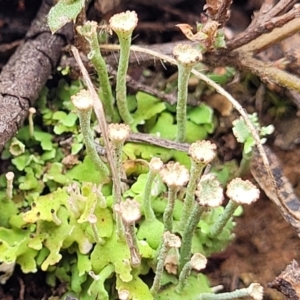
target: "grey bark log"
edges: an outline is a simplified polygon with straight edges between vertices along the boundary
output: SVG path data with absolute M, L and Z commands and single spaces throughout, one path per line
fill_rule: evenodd
M 0 151 L 2 150 L 6 142 L 11 139 L 22 125 L 28 113 L 29 107 L 34 105 L 35 100 L 38 98 L 39 93 L 51 74 L 52 69 L 56 66 L 61 54 L 61 49 L 72 36 L 72 30 L 70 26 L 66 26 L 59 34 L 52 35 L 47 25 L 47 15 L 52 5 L 52 1 L 44 0 L 37 15 L 30 28 L 23 43 L 12 56 L 8 62 L 4 67 L 0 75 Z

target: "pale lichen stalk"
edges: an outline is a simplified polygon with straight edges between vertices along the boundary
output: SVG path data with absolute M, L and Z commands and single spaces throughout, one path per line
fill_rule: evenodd
M 200 181 L 197 186 L 197 191 L 195 192 L 197 197 L 197 202 L 189 218 L 184 230 L 182 237 L 182 246 L 180 252 L 180 269 L 182 270 L 185 264 L 189 261 L 191 254 L 192 238 L 198 224 L 200 220 L 202 213 L 205 211 L 206 207 L 216 207 L 220 206 L 223 200 L 223 190 L 218 180 L 212 175 L 208 174 L 209 175 L 203 175 Z
M 77 30 L 81 35 L 85 37 L 89 44 L 90 50 L 88 57 L 97 72 L 98 78 L 102 92 L 102 97 L 103 105 L 105 112 L 107 122 L 109 123 L 116 120 L 114 108 L 114 100 L 111 87 L 109 80 L 109 75 L 107 69 L 106 63 L 104 59 L 101 54 L 97 31 L 97 23 L 93 21 L 88 21 L 82 26 L 78 26 Z
M 164 263 L 169 250 L 174 247 L 174 248 L 178 248 L 182 245 L 181 244 L 180 238 L 173 234 L 168 231 L 163 233 L 163 240 L 162 244 L 158 258 L 153 284 L 150 290 L 153 295 L 155 296 L 158 292 L 161 286 L 161 280 L 163 273 L 164 267 Z
M 6 194 L 7 200 L 12 200 L 13 196 L 13 185 L 14 173 L 12 172 L 7 172 L 5 176 L 6 176 L 7 187 L 6 188 Z
M 116 169 L 116 177 L 114 183 L 113 181 L 114 189 L 114 204 L 120 202 L 120 199 L 116 196 L 116 192 L 117 188 L 121 186 L 122 162 L 122 151 L 124 144 L 124 143 L 128 137 L 130 132 L 130 128 L 128 125 L 124 124 L 109 124 L 108 129 L 108 136 L 113 147 L 113 156 Z
M 87 153 L 94 164 L 96 169 L 99 171 L 100 175 L 103 179 L 107 179 L 109 173 L 107 167 L 104 163 L 100 158 L 96 150 L 92 132 L 90 124 L 92 110 L 93 108 L 93 101 L 88 91 L 86 90 L 81 90 L 80 92 L 70 98 L 77 109 L 78 114 L 80 122 L 80 125 Z
M 29 133 L 31 138 L 34 137 L 34 125 L 33 116 L 36 112 L 36 109 L 34 107 L 30 107 L 29 110 L 28 120 L 29 126 Z
M 200 253 L 196 253 L 192 256 L 191 260 L 186 263 L 183 268 L 179 276 L 179 282 L 175 290 L 177 293 L 181 293 L 185 286 L 187 282 L 187 280 L 191 273 L 191 270 L 194 269 L 197 271 L 199 271 L 205 268 L 207 263 L 207 260 L 205 256 Z
M 165 231 L 172 231 L 173 223 L 173 213 L 177 192 L 178 190 L 186 185 L 189 179 L 189 173 L 186 167 L 182 166 L 178 162 L 174 163 L 175 162 L 169 162 L 160 172 L 161 177 L 163 181 L 167 184 L 168 188 L 168 201 L 167 206 L 164 212 L 163 218 L 165 229 Z
M 127 100 L 126 77 L 128 68 L 129 57 L 130 53 L 131 39 L 132 33 L 137 24 L 138 20 L 137 15 L 134 11 L 128 11 L 112 16 L 109 22 L 111 28 L 117 35 L 119 40 L 120 46 L 120 54 L 117 74 L 116 89 L 116 97 L 119 113 L 123 121 L 127 124 L 132 124 L 133 120 L 128 109 Z
M 116 217 L 121 219 L 122 224 L 124 229 L 124 237 L 129 248 L 131 257 L 131 263 L 132 267 L 138 267 L 141 262 L 141 257 L 139 253 L 138 245 L 137 240 L 135 229 L 135 222 L 139 220 L 141 216 L 141 212 L 140 205 L 137 201 L 129 199 L 125 199 L 127 200 L 120 203 L 114 205 L 114 210 L 116 213 Z
M 232 292 L 218 294 L 210 293 L 203 293 L 199 295 L 198 300 L 225 300 L 238 299 L 244 297 L 251 297 L 255 300 L 262 300 L 263 298 L 263 287 L 258 283 L 253 283 L 247 288 L 240 289 Z
M 185 265 L 190 259 L 191 254 L 192 240 L 194 233 L 202 215 L 205 210 L 205 207 L 199 206 L 197 203 L 194 207 L 192 212 L 185 227 L 182 237 L 182 246 L 180 250 L 180 269 L 182 270 Z
M 174 209 L 177 192 L 177 188 L 171 187 L 169 187 L 168 194 L 168 198 L 167 207 L 166 207 L 163 215 L 164 231 L 172 231 L 173 229 L 173 211 Z
M 192 69 L 202 57 L 201 53 L 197 50 L 188 45 L 183 44 L 179 44 L 173 49 L 173 54 L 177 62 L 178 70 L 178 86 L 177 105 L 176 109 L 177 111 L 176 115 L 177 123 L 177 131 L 176 142 L 184 142 L 186 134 L 186 114 L 188 91 L 188 82 L 190 75 Z
M 184 202 L 183 210 L 179 226 L 179 228 L 183 228 L 187 222 L 193 208 L 194 204 L 194 200 L 197 181 L 200 179 L 201 174 L 203 170 L 214 158 L 216 154 L 216 145 L 211 143 L 210 141 L 198 141 L 190 145 L 188 153 L 191 158 L 191 162 L 190 179 L 187 188 L 185 197 Z
M 151 204 L 151 191 L 153 182 L 158 172 L 162 169 L 163 163 L 161 159 L 157 158 L 153 157 L 155 158 L 152 158 L 149 164 L 149 171 L 146 182 L 143 195 L 143 208 L 146 221 L 147 220 L 153 220 L 156 218 L 153 210 Z
M 91 214 L 88 217 L 88 222 L 90 223 L 93 233 L 95 241 L 98 244 L 104 244 L 105 241 L 100 237 L 99 232 L 97 226 L 97 222 L 98 220 L 96 216 L 97 215 Z
M 250 181 L 246 180 L 245 181 L 239 178 L 234 178 L 228 185 L 226 194 L 230 199 L 228 203 L 225 208 L 224 212 L 220 215 L 218 219 L 215 223 L 211 228 L 210 235 L 214 237 L 218 236 L 226 225 L 229 220 L 233 215 L 238 206 L 242 204 L 250 204 L 256 201 L 259 197 L 259 191 Z

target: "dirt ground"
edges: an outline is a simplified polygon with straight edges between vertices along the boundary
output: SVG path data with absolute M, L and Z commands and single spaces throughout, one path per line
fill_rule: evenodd
M 260 282 L 265 288 L 265 299 L 278 300 L 284 299 L 281 294 L 272 289 L 266 287 L 267 283 L 273 281 L 287 265 L 294 259 L 300 262 L 300 240 L 295 231 L 282 217 L 277 208 L 262 192 L 261 197 L 255 204 L 245 208 L 243 216 L 237 219 L 235 232 L 236 238 L 226 251 L 215 255 L 209 259 L 207 273 L 213 286 L 224 285 L 224 290 L 229 291 L 247 286 L 252 282 Z M 173 40 L 179 37 L 180 33 L 174 29 L 174 24 L 186 21 L 191 23 L 198 19 L 199 11 L 193 9 L 192 1 L 186 1 L 185 5 L 181 3 L 172 6 L 171 0 L 167 4 L 158 6 L 146 4 L 146 1 L 134 1 L 129 5 L 129 9 L 136 8 L 141 19 L 139 26 L 139 38 L 154 43 Z M 7 300 L 19 299 L 24 300 L 47 299 L 51 295 L 60 294 L 63 286 L 51 291 L 43 282 L 43 275 L 37 274 L 22 275 L 18 270 L 5 286 L 0 286 L 0 300 Z M 0 66 L 4 65 L 8 57 L 15 48 L 13 42 L 20 40 L 25 32 L 19 32 L 9 39 L 9 29 L 12 33 L 15 28 L 26 28 L 29 23 L 27 17 L 22 24 L 20 10 L 25 16 L 22 6 L 29 7 L 33 1 L 13 1 L 15 5 L 10 9 L 15 11 L 18 18 L 14 18 L 14 11 L 5 14 L 0 12 Z M 283 170 L 295 188 L 296 193 L 300 196 L 300 178 L 299 173 L 300 149 L 285 151 L 273 148 L 282 162 Z M 234 1 L 235 5 L 233 10 L 232 17 L 229 23 L 236 30 L 242 30 L 247 26 L 253 9 L 259 7 L 260 1 L 248 1 L 248 4 L 241 4 L 242 1 Z M 0 6 L 4 4 L 9 2 L 0 0 Z M 152 22 L 150 32 L 148 22 Z M 15 23 L 8 22 L 15 19 Z M 11 49 L 6 48 L 11 44 Z
M 275 300 L 285 299 L 281 293 L 267 287 L 268 283 L 273 281 L 285 268 L 294 259 L 300 262 L 300 240 L 295 231 L 283 218 L 275 205 L 262 192 L 259 200 L 254 204 L 245 208 L 243 216 L 237 219 L 235 232 L 236 238 L 229 248 L 223 253 L 222 253 L 210 259 L 209 276 L 213 285 L 223 284 L 226 290 L 232 290 L 247 286 L 252 282 L 259 282 L 264 286 L 265 290 L 264 299 Z M 300 196 L 300 191 L 299 187 L 300 181 L 298 164 L 300 160 L 300 149 L 290 151 L 275 151 L 282 162 L 284 172 L 296 188 L 296 193 Z

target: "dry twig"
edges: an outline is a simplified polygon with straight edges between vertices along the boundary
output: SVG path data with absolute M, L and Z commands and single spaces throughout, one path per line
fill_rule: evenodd
M 73 45 L 71 49 L 77 63 L 78 64 L 83 76 L 83 79 L 93 99 L 94 109 L 102 134 L 107 152 L 107 156 L 111 170 L 112 174 L 112 178 L 114 182 L 118 182 L 117 178 L 117 172 L 115 164 L 113 157 L 113 152 L 110 148 L 110 144 L 108 136 L 108 129 L 102 104 L 96 91 L 93 85 L 86 69 L 85 68 L 78 51 Z M 114 183 L 115 195 L 119 202 L 121 202 L 121 193 L 120 186 Z
M 230 94 L 219 85 L 205 75 L 193 69 L 192 72 L 195 76 L 202 80 L 215 89 L 218 93 L 222 95 L 231 102 L 233 106 L 240 114 L 243 118 L 249 129 L 256 143 L 259 152 L 262 158 L 263 162 L 268 174 L 274 184 L 274 187 L 276 187 L 274 178 L 270 168 L 268 160 L 262 145 L 260 139 L 259 135 L 250 120 L 247 114 L 243 108 L 238 101 L 233 98 Z M 176 65 L 176 60 L 170 57 L 154 51 L 137 46 L 131 46 L 131 50 L 139 52 L 146 53 L 163 61 L 165 61 L 171 64 Z M 117 45 L 102 45 L 101 48 L 108 50 L 118 51 L 121 48 Z
M 251 23 L 246 30 L 241 33 L 227 43 L 227 49 L 232 50 L 236 49 L 250 42 L 263 34 L 263 33 L 270 32 L 276 27 L 280 27 L 292 20 L 299 17 L 300 13 L 300 6 L 297 4 L 290 10 L 286 13 L 282 15 L 279 14 L 282 12 L 293 3 L 293 0 L 281 0 L 277 5 L 273 6 L 273 0 L 266 0 L 258 13 L 254 14 L 254 17 Z

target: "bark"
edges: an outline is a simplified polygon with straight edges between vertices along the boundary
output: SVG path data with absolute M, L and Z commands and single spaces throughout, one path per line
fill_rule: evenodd
M 0 151 L 2 150 L 6 142 L 11 139 L 22 125 L 28 113 L 29 107 L 34 105 L 35 100 L 38 98 L 39 93 L 49 77 L 51 72 L 58 62 L 60 57 L 62 48 L 72 36 L 72 26 L 66 26 L 63 30 L 56 34 L 52 35 L 47 25 L 47 15 L 52 5 L 52 1 L 44 0 L 35 19 L 32 23 L 24 42 L 11 57 L 7 64 L 4 66 L 0 76 Z
M 269 287 L 277 290 L 282 293 L 285 297 L 286 300 L 299 300 L 300 294 L 300 269 L 297 261 L 293 260 L 290 265 L 288 265 L 284 271 L 272 282 L 267 285 Z

